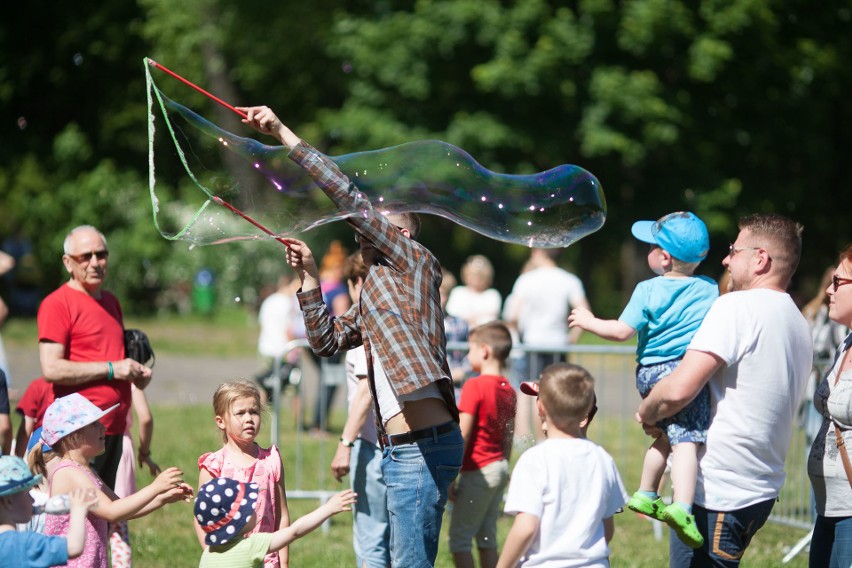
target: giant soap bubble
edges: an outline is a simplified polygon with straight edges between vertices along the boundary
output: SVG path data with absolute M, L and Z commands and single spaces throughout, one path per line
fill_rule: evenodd
M 166 96 L 155 84 L 146 64 L 148 82 L 150 187 L 156 226 L 165 238 L 186 240 L 198 245 L 271 237 L 222 206 L 223 200 L 278 236 L 294 236 L 325 223 L 346 218 L 358 212 L 339 210 L 288 156 L 286 147 L 265 145 L 253 139 L 238 136 Z M 511 175 L 492 172 L 475 161 L 465 150 L 437 140 L 427 140 L 331 158 L 370 200 L 375 208 L 385 213 L 414 212 L 438 215 L 493 239 L 534 247 L 565 247 L 602 227 L 607 208 L 600 182 L 589 172 L 575 165 L 563 165 L 532 175 Z

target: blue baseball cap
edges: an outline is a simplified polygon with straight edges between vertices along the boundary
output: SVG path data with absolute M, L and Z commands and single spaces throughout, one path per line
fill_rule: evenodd
M 634 237 L 643 242 L 660 246 L 678 260 L 689 263 L 699 262 L 705 259 L 709 250 L 709 235 L 705 223 L 691 212 L 673 212 L 655 221 L 638 221 L 633 224 L 631 231 Z

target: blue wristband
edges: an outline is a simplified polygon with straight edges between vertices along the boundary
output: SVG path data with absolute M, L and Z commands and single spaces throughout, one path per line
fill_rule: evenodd
M 107 381 L 113 380 L 114 376 L 114 370 L 112 362 L 108 362 L 108 370 Z

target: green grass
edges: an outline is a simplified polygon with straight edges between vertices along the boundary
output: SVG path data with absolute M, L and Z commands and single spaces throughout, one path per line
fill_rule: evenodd
M 203 453 L 216 450 L 222 445 L 208 406 L 190 406 L 186 407 L 155 407 L 156 428 L 153 450 L 156 461 L 162 466 L 176 465 L 182 469 L 188 482 L 197 487 L 197 458 Z M 130 524 L 136 565 L 147 567 L 180 567 L 197 565 L 200 549 L 193 530 L 191 504 L 176 503 Z M 280 444 L 288 488 L 339 490 L 341 486 L 331 478 L 328 467 L 335 449 L 334 437 L 322 440 L 301 435 L 303 472 L 300 477 L 295 470 L 297 447 L 293 421 L 284 416 L 282 420 Z M 663 530 L 663 541 L 656 542 L 651 522 L 628 511 L 616 516 L 616 531 L 612 546 L 612 567 L 658 567 L 667 565 L 668 532 Z M 307 568 L 349 567 L 355 565 L 351 545 L 351 518 L 344 513 L 333 518 L 327 536 L 321 529 L 295 542 L 291 548 L 291 565 Z M 615 456 L 626 456 L 619 467 L 628 491 L 637 485 L 645 441 L 640 429 L 632 424 L 613 419 L 601 419 L 592 424 L 590 435 Z M 806 532 L 769 523 L 757 534 L 742 565 L 746 567 L 777 567 L 785 553 Z M 447 542 L 448 516 L 446 516 L 436 566 L 449 568 L 453 565 Z M 291 518 L 295 519 L 317 506 L 317 501 L 292 499 L 289 503 Z M 503 517 L 498 526 L 499 541 L 504 543 L 512 518 Z M 806 554 L 802 554 L 788 565 L 794 567 L 806 567 Z M 139 472 L 139 484 L 149 483 L 151 479 L 147 472 Z M 268 430 L 262 429 L 264 433 L 258 440 L 262 445 L 268 445 Z M 341 425 L 344 418 L 338 414 L 333 417 L 332 425 Z M 283 408 L 290 408 L 286 401 Z

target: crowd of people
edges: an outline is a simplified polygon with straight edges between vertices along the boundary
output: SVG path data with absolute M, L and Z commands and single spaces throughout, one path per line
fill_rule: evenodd
M 336 514 L 353 511 L 353 545 L 358 566 L 418 568 L 435 565 L 447 503 L 454 503 L 449 518 L 449 545 L 456 567 L 473 567 L 475 545 L 481 568 L 525 566 L 608 566 L 616 515 L 625 507 L 671 526 L 670 566 L 738 566 L 754 536 L 768 519 L 785 479 L 784 462 L 810 376 L 817 419 L 808 464 L 817 516 L 811 548 L 810 566 L 852 566 L 852 467 L 845 446 L 852 423 L 852 334 L 842 340 L 822 381 L 812 376 L 816 320 L 852 327 L 852 250 L 847 248 L 828 277 L 824 294 L 805 319 L 787 292 L 802 252 L 802 226 L 778 214 L 744 216 L 723 264 L 730 279 L 722 294 L 714 281 L 694 274 L 710 250 L 706 225 L 692 213 L 677 212 L 632 226 L 636 239 L 649 245 L 647 263 L 656 276 L 638 285 L 618 320 L 595 318 L 578 278 L 557 266 L 553 251 L 535 249 L 505 302 L 492 286 L 494 268 L 485 256 L 471 256 L 462 268 L 459 286 L 418 238 L 418 215 L 379 211 L 329 159 L 285 127 L 269 107 L 244 107 L 245 123 L 281 142 L 339 210 L 359 212 L 347 218 L 359 250 L 319 263 L 307 242 L 282 237 L 295 278 L 286 276 L 261 310 L 261 354 L 279 362 L 290 340 L 304 336 L 316 357 L 339 357 L 347 370 L 348 414 L 330 467 L 337 480 L 349 475 L 351 486 L 300 519 L 290 521 L 283 461 L 277 447 L 263 448 L 256 442 L 272 373 L 222 384 L 213 395 L 213 410 L 223 447 L 198 457 L 199 483 L 195 491 L 176 467 L 162 468 L 150 459 L 151 419 L 143 391 L 153 377 L 150 366 L 127 355 L 120 301 L 104 289 L 109 253 L 105 236 L 92 226 L 75 227 L 65 239 L 62 260 L 70 279 L 43 301 L 38 311 L 39 355 L 43 377 L 31 383 L 18 405 L 23 417 L 13 456 L 0 456 L 0 558 L 17 566 L 130 566 L 128 521 L 180 500 L 193 501 L 200 566 L 289 566 L 288 545 Z M 598 408 L 594 378 L 583 367 L 563 361 L 561 353 L 584 330 L 618 342 L 638 335 L 636 385 L 642 397 L 635 420 L 651 438 L 637 491 L 628 495 L 612 456 L 586 436 Z M 541 442 L 524 452 L 510 469 L 513 441 L 524 416 L 537 416 Z M 674 496 L 667 505 L 660 495 L 661 477 L 670 462 Z M 502 549 L 497 537 L 497 521 L 503 513 L 515 517 Z M 144 488 L 135 488 L 135 467 L 146 464 L 156 479 Z M 447 354 L 447 340 L 468 342 L 466 353 Z M 128 431 L 135 413 L 140 431 L 135 452 Z M 519 343 L 535 348 L 529 357 L 512 353 Z M 0 396 L 0 416 L 9 414 L 8 397 Z M 509 363 L 524 370 L 510 378 Z M 314 416 L 328 415 L 321 402 Z M 7 385 L 0 369 L 0 395 Z

